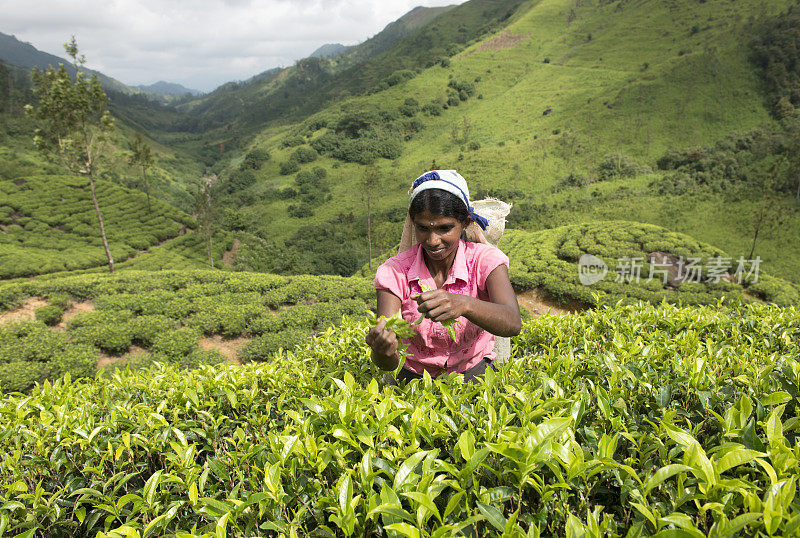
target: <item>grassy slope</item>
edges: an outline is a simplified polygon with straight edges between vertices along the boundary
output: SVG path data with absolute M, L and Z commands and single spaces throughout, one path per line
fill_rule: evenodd
M 385 181 L 383 196 L 374 206 L 402 211 L 409 180 L 430 167 L 434 159 L 439 168 L 458 168 L 474 189 L 518 189 L 537 203 L 551 203 L 568 195 L 551 195 L 550 186 L 571 172 L 588 173 L 607 153 L 620 152 L 651 166 L 667 148 L 710 143 L 732 132 L 771 123 L 760 93 L 759 82 L 747 58 L 747 21 L 750 16 L 759 18 L 781 11 L 785 2 L 697 2 L 679 1 L 669 3 L 648 1 L 601 6 L 586 1 L 579 7 L 567 0 L 548 0 L 523 6 L 506 31 L 527 36 L 515 47 L 502 50 L 480 50 L 484 39 L 453 59 L 450 68 L 432 67 L 408 82 L 373 95 L 350 100 L 349 106 L 394 108 L 410 95 L 422 103 L 444 95 L 449 76 L 470 81 L 480 77 L 476 91 L 484 97 L 470 100 L 436 118 L 423 117 L 427 128 L 404 147 L 404 155 L 396 161 L 378 163 Z M 612 199 L 577 210 L 566 209 L 559 215 L 566 223 L 625 218 L 645 221 L 691 234 L 700 240 L 719 245 L 732 255 L 748 255 L 751 235 L 747 202 L 724 204 L 721 199 L 699 200 L 640 196 L 621 201 Z M 287 202 L 275 202 L 268 208 L 260 204 L 245 209 L 255 228 L 283 238 L 305 224 L 329 220 L 341 213 L 365 211 L 353 181 L 362 175 L 362 167 L 323 159 L 313 164 L 326 166 L 335 197 L 311 219 L 299 220 L 283 216 Z M 765 240 L 758 252 L 774 274 L 798 282 L 789 262 L 800 254 L 797 240 L 778 255 L 776 244 L 797 236 L 800 220 L 793 216 L 783 232 Z M 273 150 L 273 163 L 262 171 L 261 178 L 282 186 L 292 179 L 277 175 L 277 163 L 288 158 L 289 150 L 277 149 L 282 134 L 259 142 Z M 471 140 L 482 144 L 478 151 L 467 151 L 451 140 L 451 128 L 465 119 L 472 125 Z M 653 178 L 647 176 L 591 188 L 603 191 L 625 185 L 642 188 Z M 388 226 L 382 241 L 390 245 L 399 235 L 399 226 Z M 337 107 L 320 114 L 334 117 Z
M 255 77 L 243 83 L 228 83 L 207 95 L 178 107 L 181 111 L 190 112 L 205 129 L 223 127 L 214 133 L 206 132 L 206 137 L 229 143 L 242 133 L 256 131 L 264 124 L 282 124 L 293 119 L 300 119 L 350 95 L 359 95 L 369 90 L 396 70 L 421 68 L 447 55 L 446 49 L 454 43 L 458 48 L 484 34 L 490 25 L 499 25 L 523 0 L 494 0 L 490 2 L 466 2 L 449 11 L 439 20 L 424 24 L 432 12 L 426 10 L 423 17 L 405 16 L 387 27 L 372 39 L 353 47 L 344 59 L 304 59 L 276 74 L 272 69 L 266 78 Z M 395 41 L 395 45 L 384 51 L 386 43 Z M 352 66 L 354 57 L 358 63 Z

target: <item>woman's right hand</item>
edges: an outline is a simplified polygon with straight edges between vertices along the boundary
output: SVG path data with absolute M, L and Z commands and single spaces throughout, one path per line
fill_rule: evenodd
M 393 331 L 386 328 L 387 319 L 382 317 L 375 326 L 371 328 L 366 337 L 366 342 L 371 348 L 373 352 L 373 360 L 381 369 L 388 370 L 394 369 L 391 365 L 392 361 L 396 365 L 399 360 L 398 347 L 398 341 L 397 337 Z

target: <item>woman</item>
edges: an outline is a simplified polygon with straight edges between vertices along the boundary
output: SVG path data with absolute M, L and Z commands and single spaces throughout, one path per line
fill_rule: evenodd
M 519 307 L 508 276 L 508 258 L 498 249 L 487 244 L 463 241 L 462 234 L 471 222 L 475 222 L 485 229 L 487 221 L 474 213 L 470 204 L 467 183 L 455 170 L 435 170 L 422 175 L 412 185 L 408 217 L 419 242 L 407 250 L 388 260 L 378 268 L 375 280 L 378 316 L 390 317 L 399 311 L 408 322 L 413 323 L 421 316 L 427 316 L 415 327 L 417 335 L 403 343 L 408 343 L 406 361 L 398 377 L 403 381 L 422 377 L 423 370 L 435 377 L 443 373 L 456 372 L 464 374 L 466 380 L 471 381 L 482 374 L 494 358 L 494 336 L 513 336 L 519 333 L 521 325 Z M 368 332 L 366 339 L 372 350 L 372 360 L 382 370 L 395 370 L 399 364 L 398 337 L 381 321 Z M 456 340 L 452 339 L 440 321 L 457 320 L 455 327 Z

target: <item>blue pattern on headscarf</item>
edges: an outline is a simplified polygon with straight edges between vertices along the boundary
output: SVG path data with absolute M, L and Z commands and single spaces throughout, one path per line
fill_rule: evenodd
M 435 171 L 431 171 L 422 175 L 415 180 L 412 185 L 412 190 L 416 189 L 421 184 L 426 182 L 435 180 L 444 182 L 449 184 L 456 188 L 461 194 L 461 196 L 467 207 L 469 216 L 485 231 L 489 223 L 487 219 L 475 213 L 474 208 L 470 205 L 469 200 L 466 194 L 459 186 L 443 178 Z

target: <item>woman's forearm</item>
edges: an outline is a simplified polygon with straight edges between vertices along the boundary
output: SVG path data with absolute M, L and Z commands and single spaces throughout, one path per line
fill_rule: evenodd
M 488 301 L 484 301 L 474 297 L 466 297 L 467 301 L 467 309 L 463 316 L 476 325 L 489 332 L 497 336 L 509 337 L 518 335 L 521 329 L 521 322 L 518 310 L 508 305 L 493 303 Z

